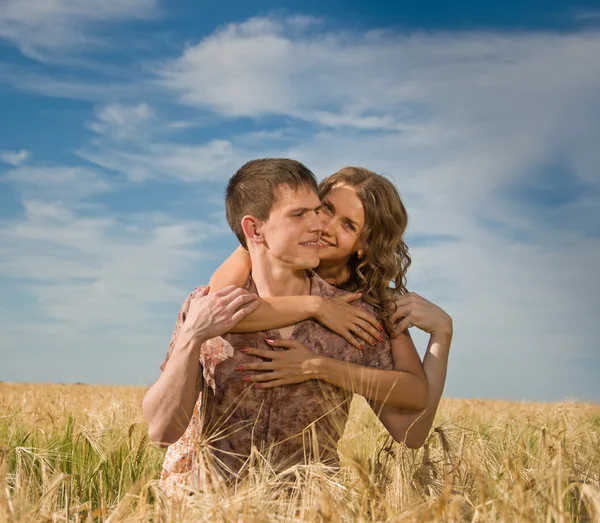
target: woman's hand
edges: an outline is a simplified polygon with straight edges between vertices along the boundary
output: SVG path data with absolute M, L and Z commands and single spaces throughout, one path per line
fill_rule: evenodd
M 364 342 L 376 345 L 379 341 L 383 341 L 383 327 L 376 318 L 361 308 L 350 305 L 351 302 L 355 301 L 361 297 L 361 293 L 353 293 L 342 296 L 330 298 L 322 298 L 315 319 L 334 332 L 340 335 L 347 341 L 357 348 L 364 349 Z
M 392 338 L 397 336 L 411 326 L 415 326 L 424 331 L 430 333 L 442 333 L 452 336 L 453 328 L 452 318 L 441 308 L 414 292 L 398 297 L 395 301 L 397 309 L 391 317 L 391 323 L 394 327 L 394 331 L 391 334 Z
M 273 347 L 283 347 L 289 349 L 284 351 L 275 351 L 253 348 L 243 348 L 240 352 L 270 360 L 270 361 L 243 364 L 236 367 L 236 371 L 271 371 L 264 373 L 258 373 L 244 376 L 243 380 L 249 382 L 262 382 L 255 386 L 261 388 L 271 388 L 283 385 L 298 383 L 318 378 L 318 363 L 320 358 L 302 344 L 294 340 L 264 340 Z

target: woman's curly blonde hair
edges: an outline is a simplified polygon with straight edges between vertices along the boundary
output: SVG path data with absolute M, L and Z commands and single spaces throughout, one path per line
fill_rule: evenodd
M 342 286 L 346 291 L 362 291 L 362 299 L 372 305 L 390 333 L 392 327 L 389 320 L 395 309 L 394 300 L 396 296 L 406 294 L 406 273 L 411 263 L 408 247 L 403 239 L 408 222 L 408 216 L 400 195 L 391 181 L 365 168 L 347 166 L 322 181 L 319 186 L 319 196 L 322 201 L 334 187 L 341 185 L 353 187 L 364 208 L 365 222 L 361 237 L 364 254 L 359 258 L 358 253 L 354 253 L 349 260 L 350 277 Z

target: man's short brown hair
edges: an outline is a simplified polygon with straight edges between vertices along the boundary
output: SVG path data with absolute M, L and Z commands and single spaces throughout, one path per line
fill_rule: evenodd
M 225 200 L 227 221 L 243 247 L 247 248 L 246 239 L 241 224 L 242 218 L 248 214 L 264 221 L 268 220 L 276 198 L 276 191 L 279 186 L 285 185 L 294 190 L 301 188 L 308 188 L 318 192 L 318 183 L 315 176 L 306 166 L 295 160 L 279 158 L 264 158 L 249 161 L 241 167 L 229 181 L 226 190 Z

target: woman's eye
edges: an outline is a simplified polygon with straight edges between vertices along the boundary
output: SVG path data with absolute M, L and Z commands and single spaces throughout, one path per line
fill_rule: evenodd
M 349 222 L 345 222 L 344 224 L 346 228 L 352 231 L 356 230 L 353 224 Z

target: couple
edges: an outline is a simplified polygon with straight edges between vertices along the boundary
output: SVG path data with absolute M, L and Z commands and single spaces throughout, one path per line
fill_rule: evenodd
M 407 223 L 406 211 L 395 188 L 388 180 L 366 169 L 347 167 L 318 184 L 312 172 L 297 161 L 286 159 L 261 159 L 248 162 L 230 179 L 226 192 L 226 215 L 242 246 L 214 273 L 209 286 L 196 288 L 185 301 L 179 313 L 161 375 L 144 397 L 143 408 L 152 440 L 167 448 L 160 483 L 168 494 L 219 485 L 268 463 L 277 472 L 298 464 L 319 462 L 335 468 L 338 464 L 337 443 L 344 430 L 353 393 L 363 395 L 393 438 L 415 448 L 421 446 L 428 434 L 443 391 L 452 332 L 452 320 L 442 309 L 405 289 L 404 282 L 410 259 L 402 237 Z M 423 364 L 407 329 L 411 324 L 431 334 Z

